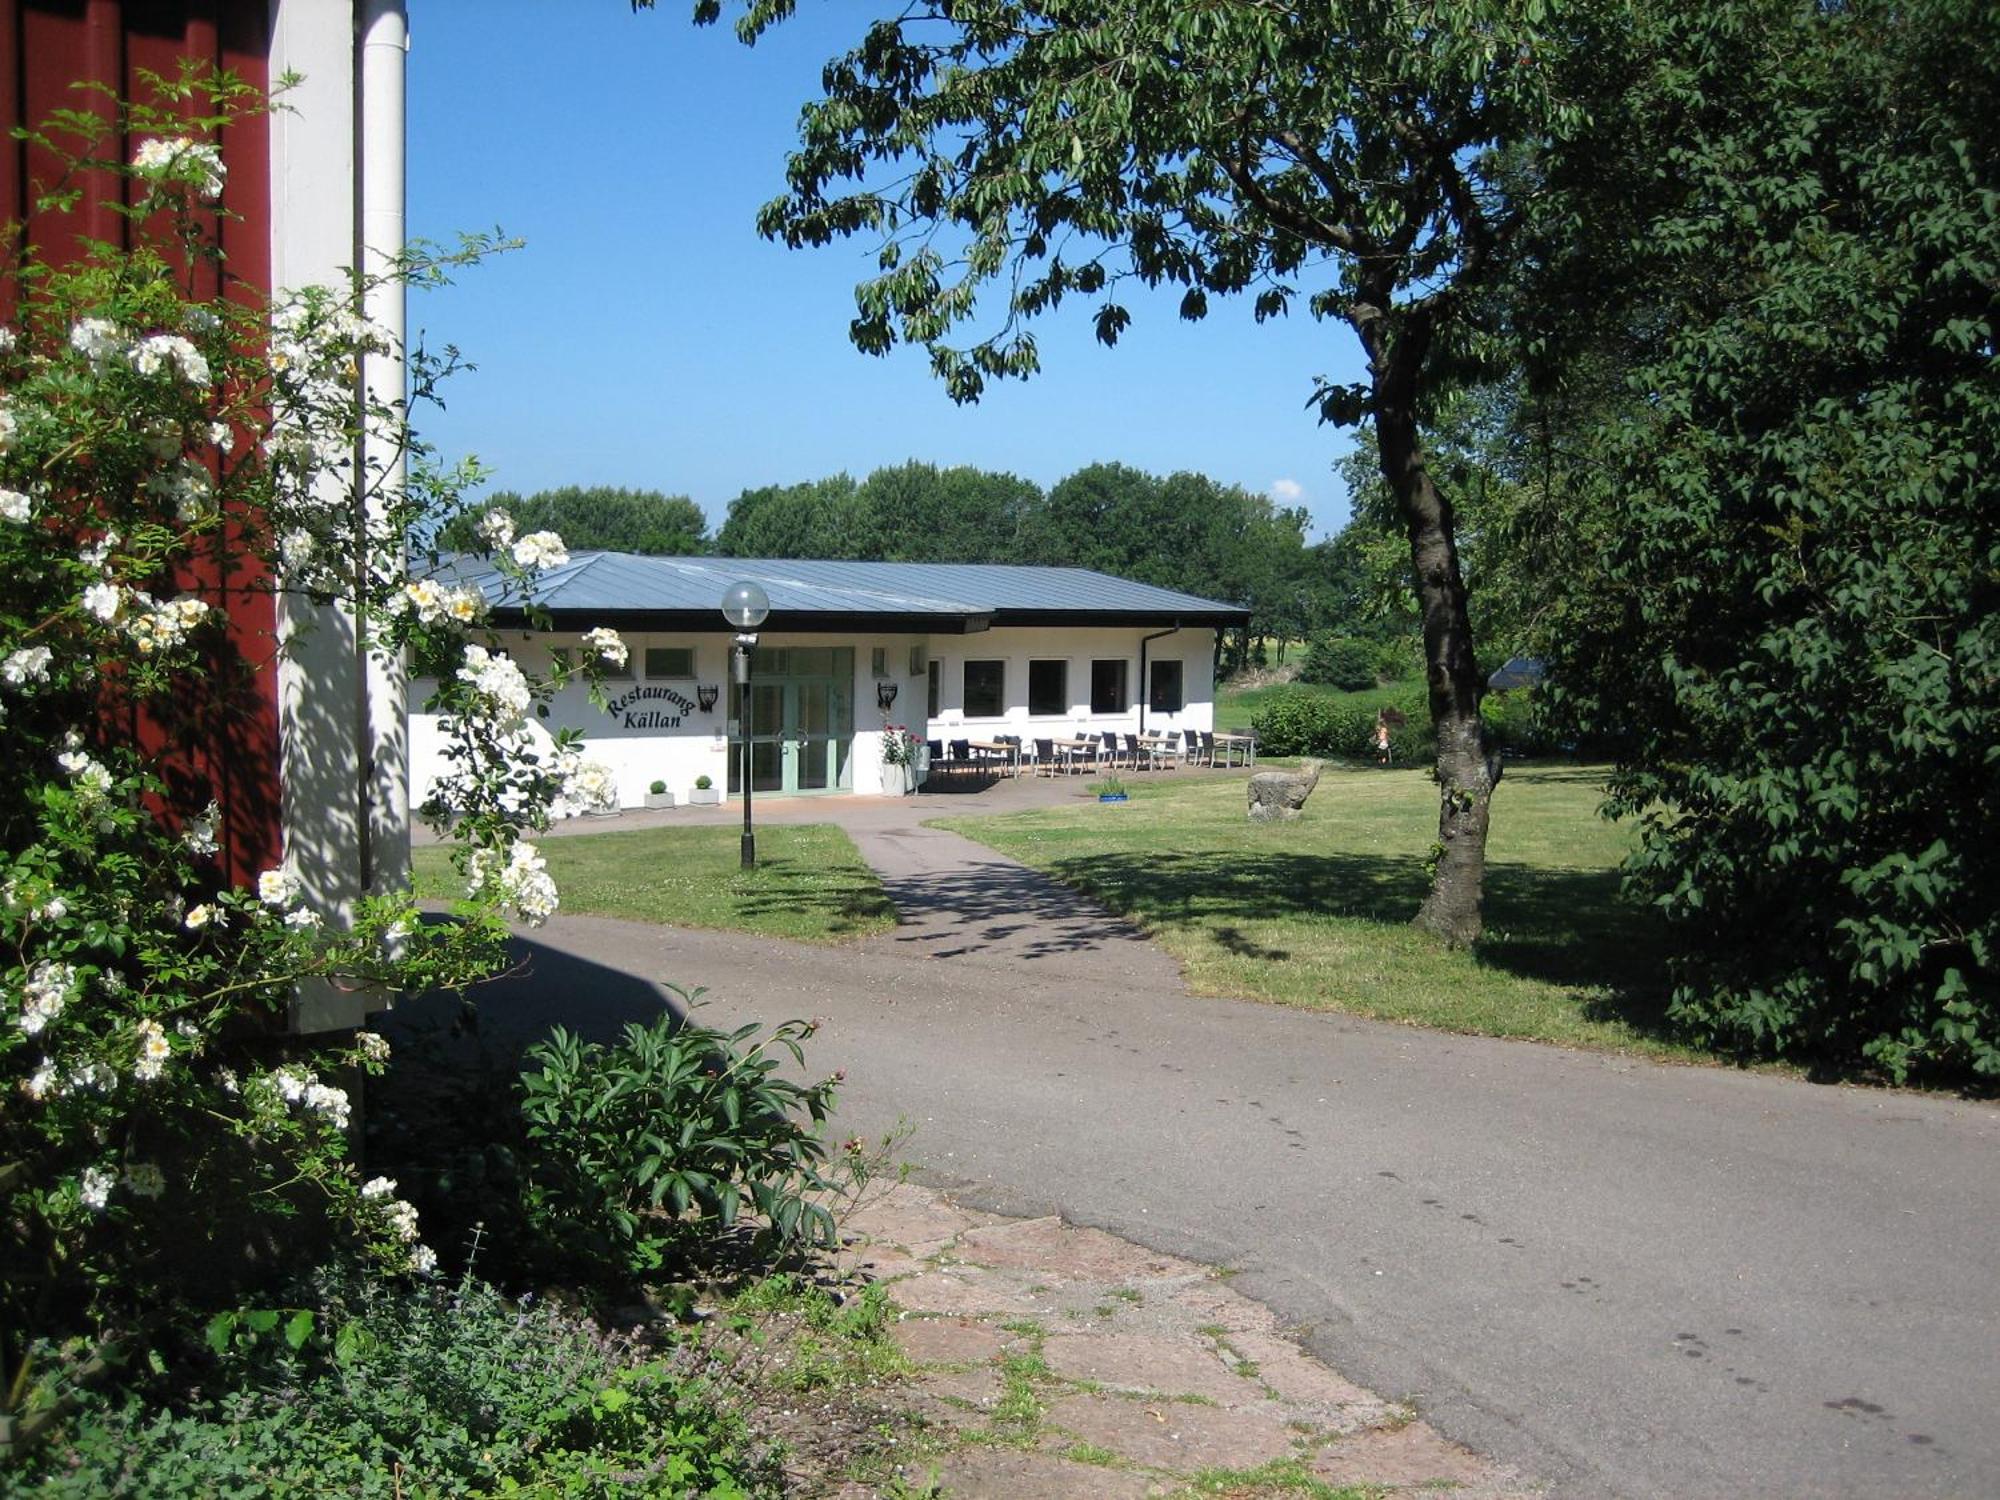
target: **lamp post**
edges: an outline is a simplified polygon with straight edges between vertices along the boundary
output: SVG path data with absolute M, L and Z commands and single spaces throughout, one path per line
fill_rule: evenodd
M 741 740 L 741 783 L 743 798 L 743 829 L 741 839 L 741 869 L 753 869 L 756 863 L 752 815 L 752 789 L 753 771 L 752 738 L 751 655 L 757 643 L 756 630 L 769 615 L 769 599 L 764 589 L 754 582 L 740 581 L 731 585 L 722 598 L 721 611 L 726 621 L 736 630 L 733 651 L 733 678 L 739 690 L 739 732 Z

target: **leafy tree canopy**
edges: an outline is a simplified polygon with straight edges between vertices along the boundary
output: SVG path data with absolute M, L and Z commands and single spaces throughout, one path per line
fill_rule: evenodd
M 1580 434 L 1566 505 L 1590 539 L 1543 576 L 1554 604 L 1542 629 L 1557 705 L 1578 731 L 1613 735 L 1622 746 L 1611 806 L 1644 821 L 1634 878 L 1681 934 L 1671 1018 L 1696 1039 L 1753 1052 L 1873 1062 L 1890 1073 L 2000 1072 L 2000 594 L 2000 384 L 2000 73 L 2000 12 L 1974 0 L 1853 0 L 1841 5 L 1725 0 L 1649 14 L 1639 55 L 1651 60 L 1592 139 L 1547 161 L 1542 304 L 1548 347 L 1568 355 L 1540 375 L 1557 390 L 1628 372 L 1623 394 Z
M 524 496 L 512 491 L 495 491 L 486 508 L 501 508 L 513 516 L 518 531 L 555 530 L 572 549 L 599 549 L 668 556 L 698 556 L 709 551 L 706 519 L 700 507 L 689 497 L 622 488 L 569 486 Z M 482 510 L 469 510 L 454 517 L 440 532 L 440 546 L 468 551 L 481 546 L 475 528 Z

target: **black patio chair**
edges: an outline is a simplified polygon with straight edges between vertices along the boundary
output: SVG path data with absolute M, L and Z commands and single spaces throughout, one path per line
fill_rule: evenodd
M 1152 755 L 1150 749 L 1142 744 L 1136 734 L 1128 732 L 1123 735 L 1127 756 L 1134 771 L 1150 769 L 1152 765 Z

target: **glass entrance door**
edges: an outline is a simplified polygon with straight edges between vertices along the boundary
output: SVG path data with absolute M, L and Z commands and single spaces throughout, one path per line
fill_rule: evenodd
M 783 794 L 820 792 L 851 789 L 852 707 L 852 648 L 790 648 L 758 653 L 753 672 L 751 741 L 752 787 L 758 793 Z M 729 784 L 732 795 L 741 793 L 740 724 L 730 754 Z

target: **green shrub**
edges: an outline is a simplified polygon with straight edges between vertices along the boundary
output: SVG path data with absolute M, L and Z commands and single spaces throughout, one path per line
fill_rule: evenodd
M 585 1042 L 562 1028 L 528 1051 L 522 1083 L 527 1146 L 521 1204 L 531 1226 L 559 1253 L 613 1275 L 648 1275 L 699 1260 L 747 1209 L 755 1212 L 754 1247 L 764 1252 L 835 1243 L 835 1222 L 822 1200 L 834 1187 L 821 1170 L 828 1151 L 818 1132 L 831 1106 L 838 1077 L 805 1086 L 779 1076 L 780 1053 L 803 1065 L 802 1042 L 815 1023 L 787 1021 L 760 1038 L 756 1022 L 727 1033 L 664 1015 L 651 1025 L 632 1024 L 612 1047 Z
M 1311 756 L 1370 761 L 1376 757 L 1375 734 L 1377 707 L 1344 702 L 1309 692 L 1293 691 L 1272 695 L 1252 718 L 1262 752 L 1278 756 Z M 1406 722 L 1392 729 L 1391 752 L 1393 762 L 1404 765 L 1426 765 L 1435 758 L 1435 738 L 1421 686 L 1386 695 L 1386 705 L 1400 710 Z
M 1375 686 L 1377 682 L 1376 650 L 1366 643 L 1351 637 L 1317 636 L 1311 643 L 1301 670 L 1300 680 L 1313 684 L 1330 686 L 1343 691 L 1361 691 Z
M 742 1423 L 694 1373 L 704 1361 L 696 1349 L 654 1350 L 545 1303 L 512 1303 L 469 1275 L 454 1284 L 341 1283 L 324 1288 L 298 1322 L 303 1338 L 243 1336 L 248 1319 L 221 1325 L 218 1358 L 200 1389 L 171 1394 L 132 1387 L 92 1397 L 53 1437 L 0 1476 L 0 1491 L 65 1499 L 139 1493 L 162 1500 L 223 1495 L 437 1496 L 520 1491 L 541 1495 L 694 1494 L 726 1497 L 775 1492 L 776 1476 L 756 1454 Z

